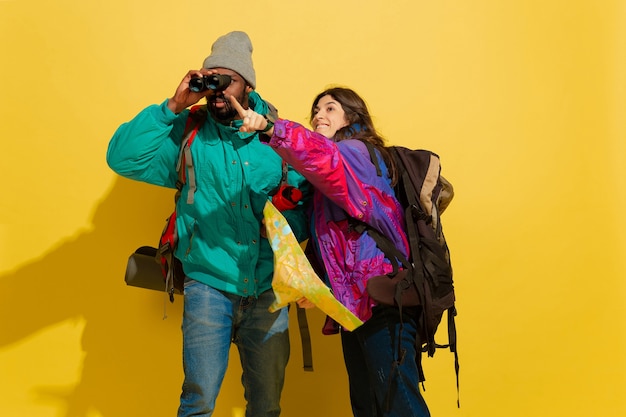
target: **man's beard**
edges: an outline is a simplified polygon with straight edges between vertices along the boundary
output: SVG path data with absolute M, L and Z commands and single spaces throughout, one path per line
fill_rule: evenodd
M 219 93 L 207 97 L 207 108 L 210 114 L 219 122 L 223 123 L 227 123 L 235 119 L 238 115 L 236 110 L 230 102 L 230 100 L 224 97 L 223 93 Z M 243 104 L 243 101 L 245 97 L 245 93 L 243 93 L 241 97 L 237 97 L 238 101 Z M 225 103 L 223 107 L 218 108 L 214 105 L 217 102 Z

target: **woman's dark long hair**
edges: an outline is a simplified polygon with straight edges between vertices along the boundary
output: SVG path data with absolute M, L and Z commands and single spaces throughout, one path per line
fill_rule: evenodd
M 388 169 L 392 187 L 397 183 L 397 172 L 394 160 L 385 144 L 384 138 L 379 134 L 375 128 L 365 101 L 355 92 L 349 88 L 339 87 L 333 87 L 324 91 L 317 96 L 312 104 L 310 116 L 310 123 L 314 120 L 316 109 L 321 98 L 328 95 L 340 103 L 347 119 L 348 125 L 338 130 L 335 135 L 334 140 L 339 141 L 346 139 L 357 139 L 374 145 L 379 151 Z

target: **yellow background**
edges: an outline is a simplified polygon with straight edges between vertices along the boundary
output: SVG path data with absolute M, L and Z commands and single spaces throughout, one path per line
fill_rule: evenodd
M 433 416 L 496 417 L 558 416 L 581 417 L 626 415 L 625 211 L 626 207 L 626 2 L 617 0 L 454 0 L 180 1 L 0 0 L 0 160 L 2 187 L 0 215 L 0 415 L 10 417 L 127 417 L 175 415 L 182 375 L 180 360 L 180 321 L 182 298 L 167 307 L 168 320 L 162 320 L 164 300 L 161 293 L 125 287 L 123 276 L 127 256 L 139 245 L 154 244 L 173 205 L 172 192 L 118 178 L 105 165 L 105 150 L 116 127 L 148 105 L 170 97 L 187 70 L 199 67 L 216 37 L 232 30 L 246 30 L 252 38 L 259 93 L 278 106 L 282 116 L 304 122 L 313 96 L 334 82 L 355 88 L 368 102 L 378 127 L 391 143 L 434 150 L 441 155 L 444 175 L 454 183 L 457 196 L 444 216 L 445 231 L 452 251 L 458 302 L 461 408 L 457 409 L 452 355 L 445 351 L 425 361 L 427 398 Z M 316 311 L 309 313 L 316 371 L 304 373 L 293 313 L 292 352 L 283 402 L 283 416 L 309 417 L 350 415 L 338 337 L 322 337 L 319 332 L 323 317 Z M 215 416 L 243 417 L 238 359 L 234 352 Z

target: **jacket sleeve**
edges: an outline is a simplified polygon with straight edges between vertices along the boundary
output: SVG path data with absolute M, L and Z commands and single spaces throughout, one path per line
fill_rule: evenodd
M 369 225 L 388 237 L 406 254 L 408 250 L 404 222 L 404 212 L 393 191 L 386 167 L 379 155 L 379 164 L 383 175 L 378 175 L 365 144 L 359 140 L 349 139 L 335 142 L 294 122 L 278 119 L 275 124 L 273 138 L 269 141 L 274 150 L 298 171 L 320 192 L 349 215 Z
M 177 115 L 167 109 L 167 100 L 160 105 L 152 105 L 142 111 L 130 121 L 121 125 L 114 134 L 108 146 L 106 158 L 110 168 L 118 174 L 131 179 L 165 187 L 174 188 L 177 180 L 176 165 L 188 110 L 184 111 Z
M 377 176 L 366 148 L 359 140 L 347 140 L 337 143 L 294 122 L 280 119 L 275 123 L 274 132 L 270 144 L 275 150 L 280 155 L 309 181 L 318 190 L 353 217 L 368 222 L 372 215 L 374 202 L 385 198 L 382 190 L 390 187 L 385 185 L 386 179 Z

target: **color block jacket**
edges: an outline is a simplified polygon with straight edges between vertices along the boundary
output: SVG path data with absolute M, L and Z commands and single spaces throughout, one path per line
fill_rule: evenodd
M 242 120 L 234 121 L 228 126 L 216 122 L 209 116 L 197 133 L 191 149 L 197 187 L 192 205 L 187 203 L 188 184 L 184 186 L 177 204 L 177 228 L 179 241 L 175 256 L 181 260 L 186 276 L 217 289 L 243 296 L 256 296 L 270 288 L 273 272 L 273 253 L 268 241 L 260 236 L 264 206 L 271 192 L 276 190 L 282 178 L 282 160 L 270 147 L 260 141 L 257 133 L 243 133 L 238 131 Z M 189 110 L 185 110 L 178 115 L 168 110 L 166 101 L 160 105 L 150 105 L 129 122 L 120 126 L 110 141 L 107 154 L 107 163 L 118 174 L 131 179 L 174 189 L 178 178 L 176 168 L 180 146 Z M 284 214 L 299 240 L 304 240 L 308 235 L 307 216 L 301 206 Z M 249 95 L 249 105 L 262 115 L 268 112 L 268 106 L 255 91 Z M 307 184 L 302 175 L 290 169 L 288 176 L 288 183 L 306 191 Z
M 326 271 L 329 284 L 336 298 L 364 322 L 371 316 L 371 309 L 374 303 L 368 295 L 365 286 L 368 278 L 393 271 L 390 263 L 367 232 L 360 234 L 355 231 L 348 220 L 352 217 L 370 225 L 392 239 L 394 244 L 406 255 L 409 249 L 404 228 L 404 216 L 402 208 L 396 199 L 388 177 L 386 167 L 379 156 L 383 176 L 378 176 L 366 147 L 360 140 L 345 140 L 335 142 L 294 122 L 280 119 L 276 122 L 270 145 L 314 186 L 312 234 L 311 238 L 317 246 L 317 253 Z

